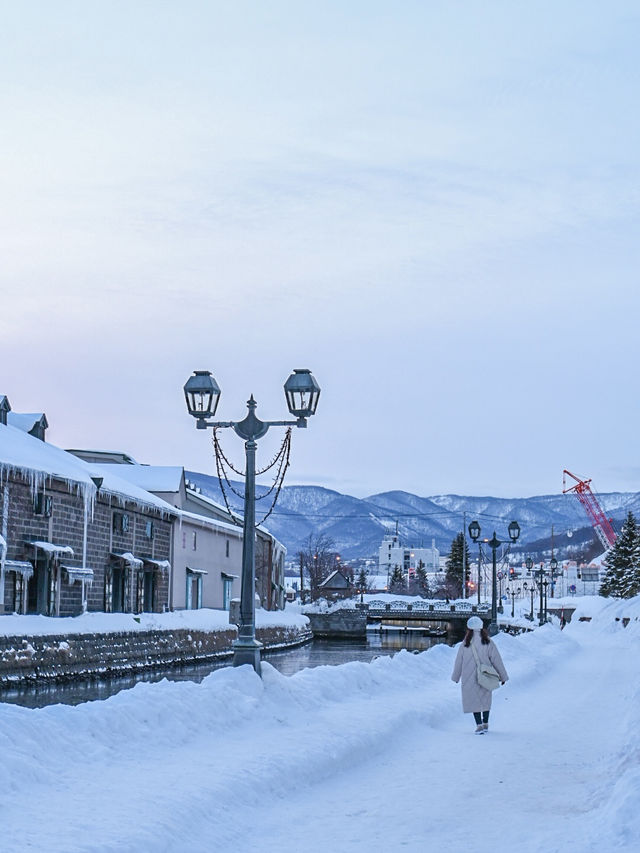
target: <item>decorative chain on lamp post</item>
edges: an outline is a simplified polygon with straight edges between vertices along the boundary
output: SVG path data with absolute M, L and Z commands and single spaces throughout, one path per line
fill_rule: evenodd
M 248 413 L 241 422 L 207 420 L 215 415 L 221 392 L 219 387 L 209 371 L 195 371 L 185 384 L 184 391 L 188 411 L 196 420 L 196 429 L 207 429 L 232 428 L 245 443 L 246 470 L 245 477 L 240 623 L 238 629 L 238 638 L 233 644 L 233 667 L 249 663 L 260 676 L 260 651 L 262 644 L 255 639 L 255 463 L 257 443 L 273 426 L 292 426 L 306 428 L 308 417 L 315 414 L 321 389 L 308 369 L 296 369 L 287 380 L 284 386 L 285 395 L 290 413 L 297 418 L 293 421 L 261 421 L 255 414 L 257 404 L 252 395 L 247 403 Z
M 497 549 L 503 542 L 497 539 L 496 533 L 494 530 L 493 537 L 488 543 L 492 550 L 492 589 L 491 612 L 491 622 L 489 628 L 489 634 L 493 636 L 498 633 L 497 612 L 497 576 L 496 553 Z M 512 521 L 508 526 L 509 537 L 512 543 L 516 542 L 520 534 L 520 526 L 516 521 Z M 468 528 L 470 537 L 474 542 L 478 541 L 481 531 L 480 524 L 476 521 L 472 521 Z

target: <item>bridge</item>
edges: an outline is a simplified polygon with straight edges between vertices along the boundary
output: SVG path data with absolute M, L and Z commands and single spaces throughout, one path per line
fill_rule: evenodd
M 453 636 L 462 636 L 466 627 L 466 620 L 472 615 L 477 615 L 488 625 L 490 618 L 490 609 L 488 605 L 479 607 L 468 602 L 459 602 L 455 604 L 433 603 L 426 601 L 414 601 L 410 603 L 399 600 L 388 602 L 373 600 L 367 603 L 356 603 L 355 609 L 347 608 L 326 613 L 303 611 L 310 621 L 310 626 L 314 636 L 328 638 L 365 637 L 367 623 L 381 623 L 405 627 L 414 622 L 416 627 L 422 625 L 443 630 Z
M 390 621 L 423 621 L 446 623 L 459 630 L 471 615 L 477 615 L 486 623 L 490 622 L 491 612 L 489 605 L 479 606 L 473 605 L 469 602 L 459 602 L 452 604 L 430 603 L 426 601 L 414 601 L 410 603 L 399 600 L 393 601 L 388 603 L 380 600 L 374 600 L 367 603 L 360 603 L 355 606 L 366 613 L 367 622 Z

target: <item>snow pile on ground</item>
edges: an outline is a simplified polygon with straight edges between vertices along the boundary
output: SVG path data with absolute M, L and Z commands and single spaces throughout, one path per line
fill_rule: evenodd
M 144 613 L 140 614 L 122 613 L 87 613 L 72 617 L 48 617 L 40 615 L 4 615 L 0 617 L 0 636 L 25 636 L 62 635 L 123 632 L 127 631 L 174 630 L 184 629 L 206 631 L 226 630 L 229 626 L 229 611 L 203 608 L 191 610 L 182 610 L 164 613 Z M 256 612 L 256 627 L 308 627 L 308 619 L 300 613 L 298 607 L 281 611 L 268 611 L 258 608 Z
M 3 850 L 9 853 L 31 849 L 57 853 L 204 853 L 243 850 L 264 853 L 401 850 L 417 853 L 429 849 L 532 853 L 590 853 L 636 849 L 640 832 L 640 698 L 636 647 L 640 639 L 640 602 L 605 602 L 591 622 L 574 622 L 563 631 L 550 624 L 521 636 L 501 635 L 496 639 L 512 679 L 495 696 L 488 736 L 474 737 L 472 718 L 461 713 L 460 688 L 449 680 L 456 650 L 440 644 L 421 654 L 403 652 L 371 662 L 307 669 L 287 678 L 265 663 L 262 681 L 247 667 L 215 671 L 200 684 L 181 682 L 141 683 L 106 700 L 77 706 L 51 706 L 36 710 L 0 704 L 0 787 L 3 792 Z M 614 618 L 623 608 L 632 620 L 626 628 Z

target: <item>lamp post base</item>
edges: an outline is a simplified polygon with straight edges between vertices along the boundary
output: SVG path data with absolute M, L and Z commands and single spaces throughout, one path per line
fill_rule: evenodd
M 233 661 L 232 665 L 235 667 L 250 664 L 258 675 L 261 675 L 261 671 L 260 652 L 264 645 L 256 640 L 248 640 L 240 639 L 232 642 L 233 654 Z
M 488 632 L 490 636 L 494 636 L 498 634 L 499 632 L 499 627 L 497 623 L 498 622 L 491 622 L 488 628 Z

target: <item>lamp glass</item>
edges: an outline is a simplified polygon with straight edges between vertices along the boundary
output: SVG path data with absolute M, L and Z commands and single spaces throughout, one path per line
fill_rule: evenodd
M 196 418 L 206 418 L 214 415 L 217 408 L 221 391 L 215 380 L 209 371 L 195 371 L 185 384 L 184 389 L 185 399 L 189 413 Z
M 509 524 L 508 529 L 509 535 L 513 542 L 517 541 L 519 537 L 520 533 L 520 527 L 517 521 L 513 521 Z
M 474 520 L 474 521 L 470 523 L 468 527 L 468 531 L 472 541 L 476 542 L 480 535 L 481 531 L 480 526 L 478 522 Z
M 299 418 L 305 418 L 315 414 L 320 394 L 320 387 L 309 369 L 295 369 L 285 383 L 284 388 L 287 405 L 291 414 Z

